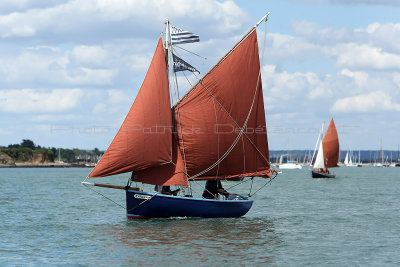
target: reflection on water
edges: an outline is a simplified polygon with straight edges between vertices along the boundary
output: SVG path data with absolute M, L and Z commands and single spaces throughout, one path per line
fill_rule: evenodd
M 105 237 L 109 242 L 108 246 L 124 246 L 130 256 L 125 263 L 136 264 L 149 264 L 149 260 L 153 264 L 196 264 L 223 264 L 235 262 L 239 263 L 248 260 L 254 263 L 271 263 L 271 255 L 282 242 L 279 235 L 275 233 L 273 221 L 263 218 L 233 218 L 231 219 L 176 219 L 144 220 L 131 221 L 103 230 Z M 169 257 L 168 262 L 165 262 L 165 257 Z

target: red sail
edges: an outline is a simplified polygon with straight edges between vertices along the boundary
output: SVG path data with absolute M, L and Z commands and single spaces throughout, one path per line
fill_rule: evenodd
M 149 168 L 145 170 L 139 171 L 134 173 L 132 177 L 132 181 L 145 183 L 157 185 L 172 186 L 188 186 L 188 181 L 185 172 L 184 163 L 180 152 L 177 146 L 176 142 L 176 138 L 174 138 L 173 145 L 173 151 L 172 162 L 165 164 Z
M 150 66 L 142 85 L 134 102 L 122 125 L 117 134 L 98 164 L 89 175 L 89 177 L 102 177 L 122 173 L 147 169 L 153 166 L 158 166 L 163 163 L 171 161 L 171 156 L 172 138 L 171 131 L 172 121 L 167 74 L 164 50 L 161 37 L 160 38 Z
M 212 70 L 203 77 L 183 100 L 178 103 L 175 113 L 177 124 L 179 146 L 183 157 L 186 162 L 186 166 L 189 177 L 193 176 L 197 180 L 255 176 L 270 177 L 269 155 L 266 128 L 257 39 L 256 31 L 253 32 L 217 63 Z M 244 134 L 240 135 L 240 130 L 244 126 Z
M 338 167 L 337 162 L 338 164 L 339 150 L 339 144 L 337 131 L 334 123 L 333 118 L 332 118 L 322 142 L 324 155 L 325 163 L 325 167 L 327 168 L 334 167 Z

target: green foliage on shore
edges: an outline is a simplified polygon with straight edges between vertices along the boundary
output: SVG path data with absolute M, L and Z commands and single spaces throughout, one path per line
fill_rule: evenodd
M 33 157 L 33 153 L 32 149 L 23 147 L 15 148 L 16 147 L 12 147 L 10 148 L 0 148 L 0 152 L 6 154 L 11 157 L 14 161 L 19 162 L 25 162 L 31 160 Z
M 58 161 L 58 160 L 69 163 L 86 163 L 97 162 L 97 161 L 103 153 L 97 148 L 91 151 L 79 149 L 69 149 L 50 147 L 47 148 L 35 145 L 33 141 L 28 139 L 23 139 L 20 144 L 11 144 L 6 147 L 0 147 L 0 153 L 3 153 L 9 156 L 16 162 L 29 162 L 35 159 L 35 157 L 40 157 L 41 161 L 50 162 Z

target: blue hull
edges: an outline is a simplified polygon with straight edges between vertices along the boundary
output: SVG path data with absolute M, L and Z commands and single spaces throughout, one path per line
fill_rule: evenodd
M 131 190 L 126 190 L 127 215 L 128 219 L 168 218 L 171 217 L 198 217 L 209 218 L 232 217 L 239 217 L 245 215 L 250 209 L 253 203 L 253 200 L 217 200 L 197 198 L 172 196 Z

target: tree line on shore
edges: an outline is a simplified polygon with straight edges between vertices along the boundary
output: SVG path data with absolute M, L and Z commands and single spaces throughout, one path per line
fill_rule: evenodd
M 51 147 L 43 147 L 39 145 L 35 145 L 33 141 L 29 139 L 23 139 L 20 144 L 11 144 L 6 147 L 4 146 L 0 146 L 0 154 L 5 154 L 12 158 L 16 162 L 27 162 L 32 160 L 35 154 L 40 155 L 43 161 L 50 162 L 60 161 L 70 163 L 87 163 L 91 162 L 96 163 L 101 156 L 104 152 L 101 151 L 97 148 L 90 150 L 85 150 L 76 148 L 72 149 L 59 148 Z

